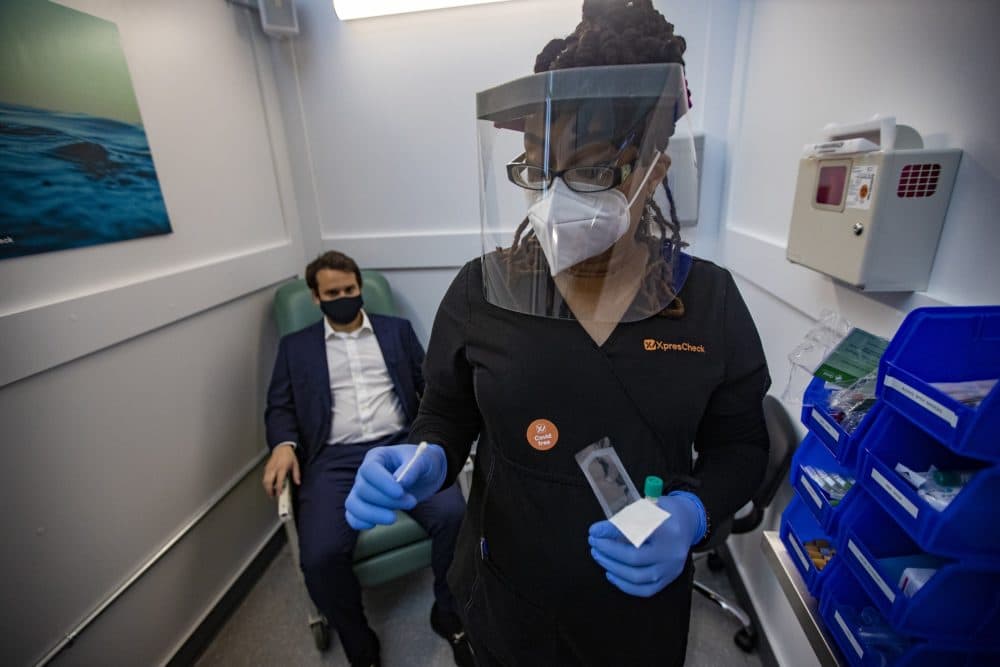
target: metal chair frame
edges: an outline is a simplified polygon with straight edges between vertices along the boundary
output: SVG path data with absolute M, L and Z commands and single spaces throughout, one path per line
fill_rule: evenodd
M 713 538 L 694 555 L 695 560 L 707 559 L 709 568 L 715 572 L 726 567 L 716 551 L 731 534 L 747 533 L 757 528 L 763 520 L 764 510 L 771 502 L 785 480 L 799 440 L 794 424 L 786 409 L 775 397 L 769 395 L 764 398 L 763 408 L 769 439 L 769 462 L 762 484 L 753 498 L 750 511 L 744 516 L 727 517 L 716 530 Z M 750 616 L 742 607 L 726 598 L 702 582 L 695 579 L 694 590 L 713 602 L 738 621 L 741 627 L 734 635 L 734 641 L 744 652 L 751 652 L 758 646 L 759 638 Z

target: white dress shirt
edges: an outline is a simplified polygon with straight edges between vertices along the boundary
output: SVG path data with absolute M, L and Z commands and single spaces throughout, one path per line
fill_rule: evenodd
M 397 433 L 405 427 L 405 417 L 368 315 L 362 310 L 363 321 L 360 328 L 349 333 L 335 331 L 324 317 L 324 325 L 329 382 L 333 401 L 331 434 L 327 444 L 342 444 L 368 442 Z

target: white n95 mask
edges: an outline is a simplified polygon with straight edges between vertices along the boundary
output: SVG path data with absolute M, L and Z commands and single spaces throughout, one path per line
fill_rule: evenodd
M 561 177 L 555 178 L 552 185 L 528 210 L 528 218 L 550 267 L 550 272 L 553 277 L 562 271 L 580 262 L 603 253 L 615 244 L 628 231 L 630 220 L 630 209 L 652 173 L 653 169 L 648 168 L 632 199 L 628 200 L 622 192 L 614 188 L 598 192 L 587 193 L 574 191 L 567 186 Z M 657 150 L 650 164 L 655 164 L 663 152 Z
M 549 265 L 552 276 L 582 261 L 600 254 L 608 249 L 626 233 L 629 225 L 629 203 L 624 194 L 616 189 L 587 193 L 573 191 L 560 178 L 556 178 L 550 188 L 528 208 L 528 218 Z

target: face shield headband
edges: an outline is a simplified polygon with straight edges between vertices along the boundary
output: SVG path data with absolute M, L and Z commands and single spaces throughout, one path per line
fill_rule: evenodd
M 649 254 L 659 256 L 660 241 L 680 240 L 669 232 L 672 227 L 649 197 L 649 178 L 662 179 L 663 171 L 653 171 L 666 146 L 677 143 L 675 127 L 688 108 L 682 67 L 676 63 L 568 69 L 546 72 L 517 80 L 479 94 L 480 184 L 485 291 L 487 299 L 499 306 L 536 315 L 565 317 L 558 294 L 550 298 L 539 293 L 547 287 L 533 276 L 539 273 L 548 279 L 595 256 L 621 258 L 621 239 L 627 235 L 651 246 Z M 660 290 L 649 307 L 672 298 L 669 288 Z M 595 268 L 592 262 L 573 273 Z

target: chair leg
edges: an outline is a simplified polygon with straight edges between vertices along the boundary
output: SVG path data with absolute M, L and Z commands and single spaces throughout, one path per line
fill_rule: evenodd
M 719 554 L 714 551 L 708 553 L 707 558 L 707 565 L 710 571 L 715 572 L 721 572 L 726 568 L 725 562 Z
M 751 628 L 751 621 L 749 615 L 739 607 L 731 603 L 725 598 L 699 581 L 694 580 L 694 589 L 701 594 L 718 605 L 725 611 L 737 619 L 744 628 Z
M 331 642 L 331 635 L 329 625 L 325 617 L 320 615 L 318 619 L 310 623 L 310 629 L 311 629 L 316 647 L 319 651 L 324 652 L 329 649 Z
M 695 590 L 716 604 L 739 621 L 742 627 L 734 636 L 734 642 L 745 652 L 752 652 L 757 644 L 757 635 L 749 616 L 743 609 L 730 602 L 725 598 L 701 582 L 695 580 L 693 584 Z
M 324 615 L 317 609 L 307 592 L 306 596 L 309 612 L 308 621 L 316 646 L 321 652 L 329 649 L 331 636 L 328 622 Z M 282 520 L 291 550 L 291 554 L 293 561 L 293 566 L 302 585 L 303 592 L 305 589 L 305 579 L 300 567 L 300 555 L 297 531 L 293 517 L 290 515 Z
M 702 551 L 694 553 L 692 558 L 695 563 L 705 560 L 710 571 L 715 572 L 720 572 L 726 568 L 725 560 L 714 550 L 709 551 Z

